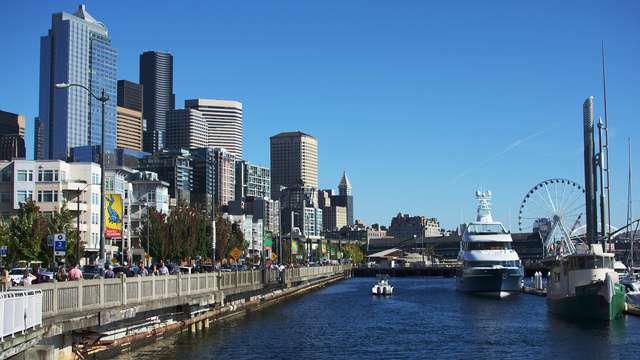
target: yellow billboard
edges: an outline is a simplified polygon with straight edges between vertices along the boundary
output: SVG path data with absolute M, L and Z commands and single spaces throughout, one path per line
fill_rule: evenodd
M 123 227 L 122 219 L 123 209 L 122 196 L 119 194 L 106 194 L 105 197 L 105 236 L 111 238 L 118 237 L 122 237 L 122 225 Z

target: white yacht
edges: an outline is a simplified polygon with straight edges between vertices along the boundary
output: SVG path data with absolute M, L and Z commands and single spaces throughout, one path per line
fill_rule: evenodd
M 524 272 L 518 254 L 512 248 L 512 239 L 510 233 L 506 231 L 502 223 L 493 220 L 491 213 L 491 191 L 484 192 L 476 191 L 476 197 L 479 202 L 476 221 L 467 224 L 461 240 L 458 259 L 462 265 L 457 274 L 457 287 L 460 291 L 501 297 L 520 292 Z
M 388 281 L 388 277 L 386 276 L 382 276 L 381 278 L 380 276 L 378 283 L 373 286 L 372 289 L 372 294 L 375 295 L 391 295 L 393 292 L 393 286 L 390 285 Z

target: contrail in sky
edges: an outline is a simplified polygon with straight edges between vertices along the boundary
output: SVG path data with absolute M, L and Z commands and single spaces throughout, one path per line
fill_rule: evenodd
M 488 158 L 483 162 L 475 166 L 466 169 L 458 174 L 452 178 L 452 183 L 455 183 L 462 178 L 466 176 L 475 169 L 483 166 L 497 158 L 513 150 L 528 141 L 543 134 L 546 131 L 540 131 L 516 140 L 504 149 L 494 154 Z

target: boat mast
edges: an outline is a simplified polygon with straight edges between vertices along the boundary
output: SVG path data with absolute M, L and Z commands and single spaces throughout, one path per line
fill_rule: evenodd
M 631 226 L 632 220 L 632 172 L 631 153 L 631 149 L 630 136 L 628 139 L 628 191 L 627 222 L 628 226 Z M 630 273 L 633 274 L 634 260 L 634 244 L 635 230 L 632 234 L 628 229 L 626 234 L 631 235 L 630 240 Z
M 603 249 L 604 251 L 606 249 L 606 245 L 605 241 L 607 232 L 606 231 L 607 226 L 606 221 L 605 198 L 604 166 L 603 133 L 603 124 L 601 116 L 598 121 L 598 140 L 599 150 L 597 158 L 598 158 L 598 169 L 600 188 L 600 214 L 601 238 Z
M 605 57 L 604 42 L 602 42 L 601 52 L 602 54 L 602 65 L 603 87 L 603 93 L 604 97 L 603 101 L 604 109 L 604 133 L 605 137 L 604 142 L 604 155 L 601 154 L 601 163 L 604 168 L 603 170 L 606 175 L 606 182 L 602 184 L 601 189 L 603 193 L 606 189 L 606 195 L 607 205 L 606 209 L 607 217 L 607 225 L 603 232 L 603 236 L 607 236 L 610 232 L 608 227 L 611 225 L 611 217 L 610 210 L 611 206 L 610 195 L 610 186 L 609 163 L 609 152 L 608 123 L 607 100 L 607 85 L 606 68 Z

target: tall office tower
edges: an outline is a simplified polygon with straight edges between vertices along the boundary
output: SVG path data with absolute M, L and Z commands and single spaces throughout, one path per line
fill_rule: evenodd
M 149 171 L 157 173 L 160 179 L 169 183 L 169 194 L 176 201 L 171 204 L 174 205 L 179 202 L 190 203 L 190 196 L 193 189 L 193 167 L 191 161 L 191 155 L 189 151 L 184 149 L 176 150 L 169 150 L 165 149 L 140 159 L 138 170 L 143 171 Z
M 166 148 L 171 149 L 176 149 L 180 148 L 191 149 L 202 148 L 207 147 L 207 125 L 202 113 L 194 109 L 178 109 L 168 111 L 166 115 Z
M 24 139 L 25 127 L 25 116 L 8 112 L 0 111 L 0 160 L 11 160 L 17 158 L 25 158 L 25 143 Z
M 240 159 L 243 157 L 243 110 L 242 103 L 235 101 L 220 100 L 200 99 L 185 100 L 185 108 L 190 108 L 200 110 L 207 121 L 208 131 L 208 147 L 223 147 Z
M 117 80 L 117 106 L 122 107 L 141 112 L 143 111 L 143 86 L 140 84 L 125 80 Z
M 175 109 L 175 96 L 173 93 L 173 59 L 172 54 L 153 51 L 147 51 L 140 55 L 140 83 L 143 87 L 143 117 L 147 123 L 147 129 L 144 136 L 144 150 L 148 152 L 155 152 L 160 150 L 165 146 L 166 116 L 166 112 Z
M 236 191 L 235 189 L 236 200 L 241 200 L 247 197 L 251 197 L 270 198 L 271 194 L 270 188 L 271 182 L 270 169 L 268 168 L 249 163 L 248 161 L 243 160 L 236 163 Z
M 63 83 L 84 85 L 99 97 L 103 88 L 109 99 L 105 105 L 105 150 L 115 149 L 116 143 L 116 69 L 117 51 L 112 47 L 106 26 L 91 16 L 86 10 L 84 5 L 80 5 L 79 9 L 73 14 L 63 12 L 52 15 L 52 27 L 46 36 L 41 37 L 40 52 L 39 119 L 42 123 L 43 155 L 44 159 L 67 159 L 73 147 L 96 145 L 101 145 L 102 120 L 101 115 L 101 102 L 91 97 L 87 91 L 79 87 L 72 87 L 64 89 L 57 89 L 56 84 Z
M 223 148 L 214 148 L 209 147 L 191 150 L 194 173 L 194 186 L 193 190 L 192 203 L 202 205 L 210 209 L 212 198 L 217 209 L 225 206 L 235 199 L 236 179 L 236 174 L 235 174 L 237 158 L 235 155 Z
M 39 117 L 36 117 L 34 121 L 34 159 L 39 160 L 44 159 L 44 146 L 43 131 L 44 127 L 42 121 L 40 121 Z
M 142 125 L 142 114 L 140 111 L 118 106 L 117 109 L 117 148 L 122 149 L 131 149 L 139 151 L 142 151 L 143 126 Z
M 347 214 L 347 225 L 354 225 L 353 207 L 353 203 L 352 188 L 349 179 L 344 171 L 338 186 L 338 195 L 332 195 L 332 205 L 335 206 L 345 207 Z
M 289 187 L 296 186 L 311 187 L 318 190 L 318 143 L 316 138 L 310 135 L 297 131 L 295 132 L 284 132 L 271 137 L 270 142 L 271 166 L 271 197 L 276 200 L 280 199 L 280 186 Z

